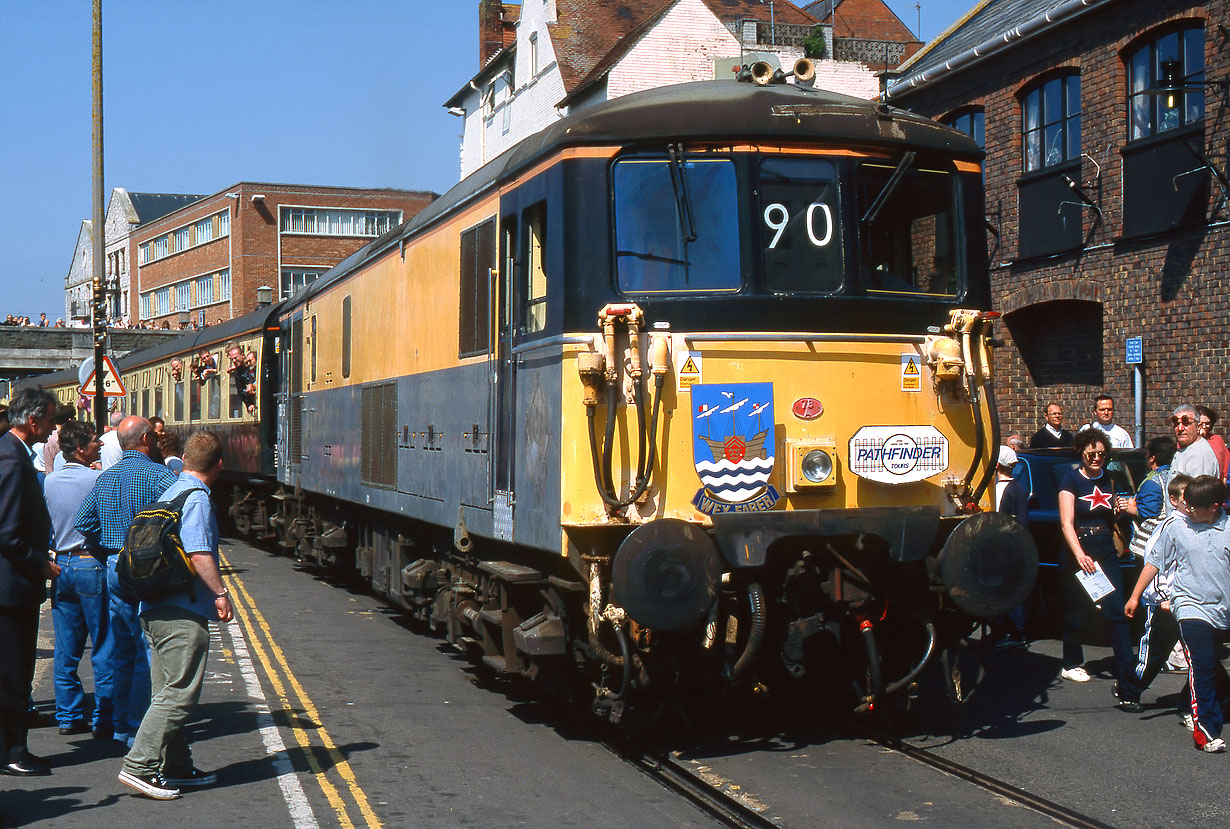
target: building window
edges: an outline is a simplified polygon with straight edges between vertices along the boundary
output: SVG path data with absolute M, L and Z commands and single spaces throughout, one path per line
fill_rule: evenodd
M 154 292 L 155 303 L 156 305 L 155 316 L 161 316 L 171 313 L 171 300 L 169 287 L 163 287 Z
M 176 251 L 186 250 L 191 245 L 190 238 L 190 227 L 186 227 L 176 230 L 174 234 L 175 248 Z
M 400 211 L 370 211 L 349 209 L 297 208 L 284 208 L 281 217 L 281 232 L 336 236 L 377 236 L 386 232 L 400 222 Z
M 218 293 L 216 301 L 221 302 L 231 300 L 231 276 L 228 270 L 223 270 L 217 274 L 218 280 Z
M 985 115 L 982 107 L 963 110 L 944 119 L 944 123 L 972 137 L 980 149 L 985 150 L 985 138 L 984 125 Z
M 181 283 L 175 286 L 175 311 L 187 311 L 191 305 L 191 289 L 189 283 Z
M 198 306 L 207 305 L 213 303 L 213 275 L 202 276 L 196 279 L 196 303 Z
M 1129 139 L 1135 140 L 1202 121 L 1204 117 L 1204 91 L 1200 85 L 1204 80 L 1204 31 L 1202 26 L 1191 26 L 1169 31 L 1138 47 L 1127 56 L 1130 122 Z M 1176 88 L 1175 92 L 1157 93 L 1163 88 Z
M 317 269 L 304 270 L 300 269 L 283 269 L 281 273 L 280 298 L 285 300 L 301 289 L 315 281 L 324 271 Z
M 142 320 L 147 320 L 151 318 L 151 294 L 147 293 L 141 295 L 140 300 L 140 310 Z
M 529 39 L 529 72 L 531 80 L 538 75 L 539 67 L 538 36 L 536 32 L 530 34 Z
M 1079 158 L 1081 151 L 1080 95 L 1080 77 L 1077 73 L 1051 77 L 1035 86 L 1026 93 L 1022 101 L 1023 123 L 1023 155 L 1027 172 L 1059 164 L 1065 161 Z
M 190 224 L 173 230 L 168 233 L 138 245 L 139 255 L 139 264 L 147 264 L 193 247 L 229 235 L 229 212 L 223 211 Z

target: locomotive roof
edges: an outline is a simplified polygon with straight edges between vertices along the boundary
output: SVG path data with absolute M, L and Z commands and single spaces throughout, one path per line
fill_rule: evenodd
M 329 288 L 360 264 L 421 231 L 498 182 L 511 177 L 549 155 L 569 147 L 615 144 L 648 148 L 691 139 L 712 142 L 763 141 L 780 144 L 806 141 L 893 151 L 906 149 L 938 152 L 977 162 L 984 155 L 971 137 L 912 112 L 855 97 L 794 84 L 758 85 L 727 80 L 714 80 L 664 86 L 612 99 L 577 111 L 513 146 L 465 179 L 405 223 L 364 246 L 286 302 L 284 308 L 294 307 Z

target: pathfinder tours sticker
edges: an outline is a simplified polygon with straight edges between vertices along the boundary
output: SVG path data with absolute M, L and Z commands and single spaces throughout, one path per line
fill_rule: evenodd
M 945 471 L 948 467 L 948 440 L 933 426 L 871 426 L 860 429 L 851 440 L 849 446 L 849 465 L 852 472 L 862 478 L 890 484 L 917 482 Z

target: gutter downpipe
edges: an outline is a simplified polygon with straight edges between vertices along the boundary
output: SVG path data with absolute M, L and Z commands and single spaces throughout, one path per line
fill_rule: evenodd
M 1017 42 L 1045 32 L 1064 23 L 1083 12 L 1115 2 L 1115 0 L 1071 0 L 981 43 L 952 58 L 940 65 L 890 85 L 888 91 L 890 100 L 895 93 L 913 91 L 929 86 L 950 74 L 963 69 L 968 65 L 993 55 Z

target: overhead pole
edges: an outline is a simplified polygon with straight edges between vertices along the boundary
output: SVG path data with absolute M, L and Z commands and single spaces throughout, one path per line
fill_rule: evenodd
M 94 410 L 97 432 L 101 436 L 107 424 L 107 407 L 104 395 L 105 358 L 105 346 L 107 331 L 105 267 L 105 235 L 103 159 L 102 5 L 102 0 L 93 0 L 92 72 L 93 76 L 93 108 L 92 131 L 93 160 L 92 263 L 92 330 L 94 345 Z

